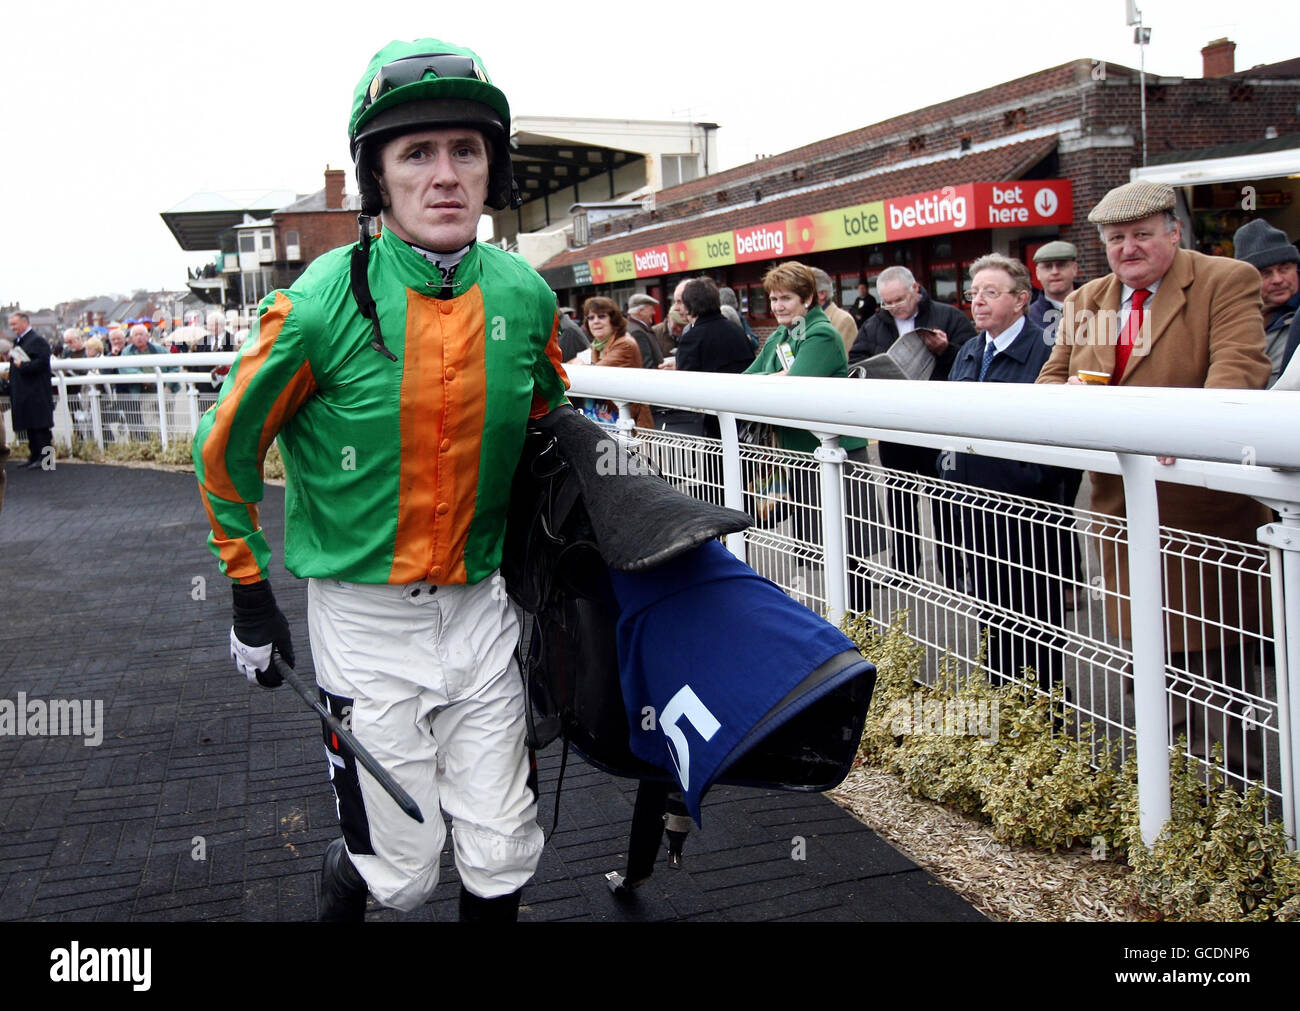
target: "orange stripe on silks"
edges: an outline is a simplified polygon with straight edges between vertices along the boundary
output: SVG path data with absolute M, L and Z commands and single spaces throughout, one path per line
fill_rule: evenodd
M 202 504 L 209 521 L 211 529 L 217 539 L 225 539 L 226 535 L 213 510 L 210 504 L 207 491 L 200 485 L 199 491 Z
M 266 362 L 291 307 L 291 301 L 281 292 L 277 292 L 272 306 L 260 319 L 256 348 L 239 359 L 235 383 L 229 394 L 221 398 L 215 409 L 216 418 L 209 432 L 202 451 L 204 466 L 204 484 L 218 497 L 232 501 L 239 501 L 243 498 L 236 489 L 226 468 L 226 458 L 232 425 L 244 394 L 258 371 Z
M 433 563 L 436 481 L 439 462 L 438 447 L 442 438 L 443 395 L 441 382 L 443 341 L 439 302 L 407 290 L 405 349 L 403 355 L 400 406 L 400 459 L 397 526 L 389 583 L 405 583 L 427 578 Z
M 553 321 L 552 330 L 546 346 L 546 355 L 561 380 L 566 391 L 571 385 L 562 364 L 562 352 L 558 343 L 559 321 L 558 311 Z M 534 419 L 544 417 L 551 409 L 549 403 L 542 397 L 535 395 L 530 412 L 530 418 Z
M 241 582 L 255 582 L 261 579 L 260 571 L 251 550 L 243 539 L 229 540 L 210 504 L 206 490 L 200 487 L 201 500 L 209 521 L 215 540 L 218 544 L 219 556 L 226 566 L 225 571 L 228 576 Z
M 442 317 L 444 329 L 443 415 L 439 426 L 450 447 L 446 452 L 439 452 L 437 502 L 449 505 L 446 515 L 435 515 L 434 567 L 441 567 L 445 575 L 433 581 L 460 584 L 466 583 L 465 550 L 475 510 L 485 421 L 486 398 L 486 319 L 481 289 L 475 286 L 457 299 L 454 314 Z
M 289 382 L 276 399 L 264 423 L 259 441 L 258 452 L 259 461 L 263 461 L 270 444 L 283 426 L 286 419 L 292 416 L 317 389 L 309 362 L 304 362 L 295 373 Z

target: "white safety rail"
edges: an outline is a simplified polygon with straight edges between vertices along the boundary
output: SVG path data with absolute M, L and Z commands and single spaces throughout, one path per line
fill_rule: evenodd
M 78 441 L 95 442 L 101 449 L 107 444 L 157 439 L 165 449 L 172 441 L 190 439 L 201 415 L 216 401 L 222 376 L 213 376 L 213 369 L 229 366 L 235 355 L 227 351 L 167 355 L 103 356 L 85 359 L 55 359 L 52 363 L 55 375 L 54 443 L 70 445 Z M 5 428 L 10 443 L 25 443 L 25 434 L 14 433 L 7 398 L 0 398 Z
M 1292 689 L 1288 671 L 1300 669 L 1300 440 L 1294 439 L 1300 392 L 959 384 L 713 375 L 571 366 L 572 393 L 619 403 L 619 428 L 634 437 L 668 480 L 692 495 L 748 511 L 759 522 L 727 546 L 797 598 L 836 621 L 848 610 L 870 610 L 879 625 L 904 609 L 913 637 L 928 648 L 927 677 L 934 677 L 941 659 L 997 680 L 1029 666 L 1065 688 L 1073 732 L 1125 754 L 1135 739 L 1143 836 L 1151 841 L 1169 815 L 1168 745 L 1185 732 L 1191 755 L 1209 757 L 1217 741 L 1227 754 L 1220 771 L 1231 784 L 1261 781 L 1295 845 L 1300 756 L 1300 693 Z M 56 441 L 134 437 L 124 397 L 138 399 L 138 429 L 167 441 L 188 437 L 214 396 L 209 371 L 234 359 L 230 352 L 56 361 Z M 961 486 L 934 476 L 898 472 L 845 458 L 837 438 L 855 436 L 1121 476 L 1129 509 L 1126 522 L 1065 503 L 1048 503 Z M 1156 481 L 1234 492 L 1267 502 L 1281 518 L 1261 528 L 1257 543 L 1239 543 L 1158 525 Z M 722 439 L 632 429 L 628 402 L 716 412 Z M 805 429 L 818 434 L 822 447 L 812 455 L 740 441 L 748 420 Z M 1122 551 L 1127 548 L 1128 593 L 1115 590 Z M 145 383 L 147 393 L 124 395 L 116 386 Z M 1170 639 L 1197 644 L 1181 652 L 1168 649 Z M 1156 455 L 1177 457 L 1173 466 L 1157 464 Z M 1122 638 L 1121 613 L 1133 634 Z
M 729 544 L 766 575 L 832 619 L 868 603 L 878 625 L 905 609 L 912 635 L 928 648 L 927 676 L 933 678 L 942 659 L 997 680 L 1035 667 L 1044 685 L 1062 683 L 1075 732 L 1124 756 L 1135 739 L 1143 836 L 1151 841 L 1169 815 L 1168 745 L 1185 733 L 1190 754 L 1208 759 L 1217 742 L 1227 755 L 1219 769 L 1230 784 L 1261 781 L 1295 845 L 1300 703 L 1286 676 L 1300 661 L 1300 595 L 1300 447 L 1283 419 L 1300 417 L 1300 394 L 1259 391 L 1114 389 L 721 376 L 571 367 L 574 395 L 716 412 L 722 440 L 633 431 L 625 412 L 618 426 L 642 441 L 648 454 L 685 490 L 747 509 L 760 523 Z M 843 459 L 836 441 L 843 434 L 1122 476 L 1128 507 L 1127 521 L 1075 507 L 1001 494 Z M 1270 504 L 1282 518 L 1260 530 L 1261 543 L 1239 543 L 1158 525 L 1156 480 L 1250 495 Z M 738 443 L 737 420 L 778 423 L 818 433 L 823 447 L 811 456 Z M 1166 648 L 1171 637 L 1197 646 L 1176 652 Z M 1114 576 L 1123 561 L 1130 593 Z M 1173 466 L 1158 465 L 1155 456 L 1176 456 Z M 819 495 L 807 493 L 820 476 Z

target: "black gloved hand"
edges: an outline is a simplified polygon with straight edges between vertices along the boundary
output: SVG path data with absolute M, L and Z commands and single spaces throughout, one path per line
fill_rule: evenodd
M 291 669 L 296 665 L 288 622 L 278 607 L 268 580 L 249 585 L 233 584 L 233 626 L 231 630 L 231 656 L 239 670 L 249 681 L 270 689 L 282 685 L 283 679 L 277 667 L 274 654 L 278 653 Z

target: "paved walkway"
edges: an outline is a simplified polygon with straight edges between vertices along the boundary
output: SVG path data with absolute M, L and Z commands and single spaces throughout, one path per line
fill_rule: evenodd
M 65 463 L 52 472 L 17 471 L 11 463 L 0 528 L 0 721 L 7 701 L 78 699 L 103 702 L 102 742 L 90 747 L 79 736 L 0 736 L 0 920 L 313 920 L 320 857 L 338 829 L 316 719 L 289 690 L 249 690 L 228 660 L 229 592 L 204 542 L 207 527 L 191 475 Z M 524 898 L 522 921 L 812 920 L 879 921 L 979 920 L 980 914 L 823 796 L 718 787 L 706 800 L 703 826 L 688 838 L 683 869 L 672 872 L 661 858 L 654 877 L 629 901 L 617 901 L 607 890 L 604 873 L 623 868 L 635 786 L 570 759 L 562 793 L 559 822 Z M 458 884 L 449 852 L 443 852 L 443 879 L 431 903 L 409 915 L 372 907 L 372 919 L 454 920 Z M 311 667 L 305 624 L 305 586 L 277 569 L 272 579 L 282 608 L 291 618 L 301 669 Z M 542 825 L 550 828 L 559 763 L 558 746 L 540 756 Z M 278 558 L 283 526 L 283 490 L 269 487 L 261 516 Z M 791 859 L 796 835 L 804 839 L 804 860 Z

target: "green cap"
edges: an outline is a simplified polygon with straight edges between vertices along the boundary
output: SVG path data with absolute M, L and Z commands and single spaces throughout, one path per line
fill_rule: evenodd
M 369 134 L 402 126 L 437 122 L 429 116 L 427 102 L 446 102 L 446 115 L 438 118 L 448 122 L 471 123 L 478 119 L 472 103 L 478 103 L 494 113 L 505 136 L 510 134 L 510 110 L 504 94 L 492 84 L 477 55 L 473 50 L 434 39 L 390 42 L 373 56 L 355 89 L 349 123 L 349 136 L 354 156 L 359 141 Z M 410 117 L 409 125 L 403 116 L 390 110 L 412 102 L 421 102 L 421 113 Z M 456 60 L 436 60 L 443 57 L 463 57 L 464 63 L 459 67 Z M 432 57 L 422 62 L 418 57 Z
M 1044 245 L 1035 253 L 1033 258 L 1035 263 L 1078 260 L 1077 248 L 1073 244 L 1062 240 L 1055 240 Z

